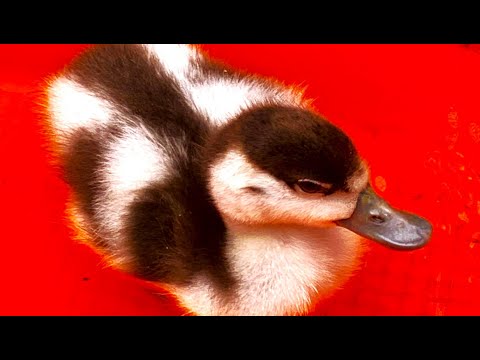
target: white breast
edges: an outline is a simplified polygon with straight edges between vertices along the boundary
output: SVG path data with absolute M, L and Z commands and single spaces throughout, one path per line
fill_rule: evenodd
M 308 311 L 316 300 L 329 294 L 346 280 L 356 267 L 362 251 L 361 238 L 345 229 L 338 227 L 320 229 L 296 227 L 266 227 L 262 229 L 255 227 L 232 227 L 226 250 L 229 263 L 238 282 L 234 295 L 226 302 L 222 295 L 216 292 L 214 287 L 205 276 L 201 275 L 197 277 L 191 286 L 173 289 L 181 303 L 200 315 L 269 315 L 302 314 Z

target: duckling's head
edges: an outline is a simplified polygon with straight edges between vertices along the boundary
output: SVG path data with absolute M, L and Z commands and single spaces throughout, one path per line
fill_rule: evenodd
M 210 145 L 208 185 L 212 198 L 227 224 L 242 224 L 255 226 L 268 225 L 297 225 L 313 227 L 342 226 L 362 236 L 397 249 L 412 249 L 421 247 L 427 243 L 431 234 L 431 225 L 420 217 L 392 208 L 372 190 L 369 184 L 369 172 L 367 163 L 360 156 L 350 138 L 341 130 L 312 110 L 295 107 L 267 105 L 252 108 L 243 112 L 233 121 L 220 130 Z

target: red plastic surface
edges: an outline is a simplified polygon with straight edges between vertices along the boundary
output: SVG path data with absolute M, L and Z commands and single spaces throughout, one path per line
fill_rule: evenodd
M 434 237 L 425 248 L 411 252 L 397 252 L 372 243 L 361 268 L 343 288 L 317 306 L 314 315 L 480 315 L 480 133 L 480 108 L 478 104 L 480 81 L 480 54 L 477 46 L 449 45 L 204 45 L 210 54 L 243 69 L 278 78 L 286 83 L 308 85 L 306 96 L 314 98 L 317 109 L 350 135 L 360 152 L 370 163 L 373 182 L 377 190 L 392 204 L 428 218 L 434 224 Z M 38 130 L 38 117 L 33 111 L 38 81 L 58 70 L 86 46 L 82 45 L 0 45 L 0 281 L 2 288 L 0 315 L 181 315 L 172 300 L 129 276 L 105 267 L 98 256 L 86 246 L 74 242 L 63 218 L 67 190 L 47 163 Z

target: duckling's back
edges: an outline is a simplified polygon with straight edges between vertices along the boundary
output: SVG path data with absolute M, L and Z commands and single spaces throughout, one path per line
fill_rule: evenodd
M 193 246 L 187 243 L 194 226 L 189 218 L 189 192 L 194 191 L 197 195 L 196 202 L 221 225 L 210 205 L 204 200 L 202 186 L 194 174 L 198 169 L 199 151 L 210 129 L 209 124 L 190 105 L 174 75 L 162 64 L 153 50 L 141 45 L 108 45 L 93 47 L 75 60 L 48 87 L 48 106 L 51 130 L 62 172 L 73 193 L 70 210 L 71 217 L 88 238 L 88 242 L 107 256 L 113 264 L 151 280 L 173 281 L 188 277 L 184 263 L 192 262 Z M 191 49 L 169 46 L 173 49 Z
M 225 230 L 223 222 L 206 191 L 202 150 L 210 135 L 248 106 L 265 101 L 297 103 L 301 99 L 293 91 L 232 70 L 205 57 L 196 47 L 183 45 L 105 45 L 93 47 L 77 58 L 57 77 L 50 82 L 47 88 L 49 122 L 59 161 L 66 181 L 72 189 L 72 199 L 69 211 L 72 219 L 87 236 L 88 242 L 108 257 L 111 263 L 146 279 L 176 284 L 186 282 L 194 272 L 208 269 L 225 284 L 227 273 L 222 251 Z

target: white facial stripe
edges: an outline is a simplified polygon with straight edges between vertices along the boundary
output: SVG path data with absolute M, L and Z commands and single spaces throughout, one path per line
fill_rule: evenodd
M 350 217 L 355 207 L 358 193 L 337 193 L 324 197 L 301 195 L 291 189 L 284 183 L 276 179 L 269 174 L 253 166 L 239 150 L 228 151 L 223 158 L 211 167 L 210 172 L 209 187 L 217 206 L 224 215 L 234 221 L 253 223 L 269 223 L 273 222 L 318 225 L 322 223 Z M 243 189 L 249 187 L 257 187 L 263 190 L 266 194 L 256 194 Z
M 113 112 L 113 106 L 106 101 L 98 97 L 79 84 L 71 80 L 64 78 L 57 78 L 48 89 L 49 103 L 49 109 L 52 115 L 51 117 L 54 130 L 63 135 L 67 135 L 82 127 L 92 130 L 98 125 L 108 123 Z

